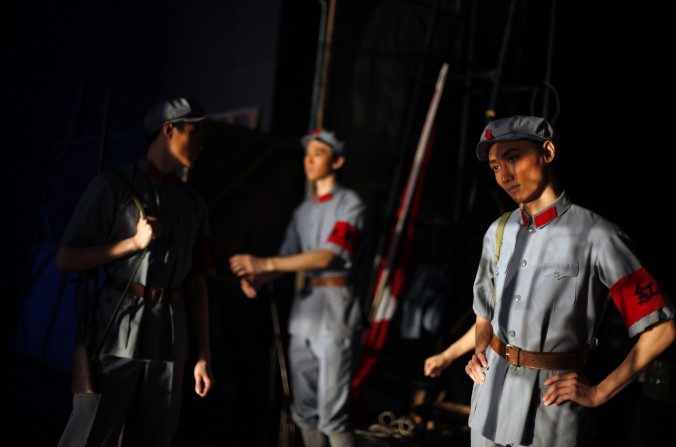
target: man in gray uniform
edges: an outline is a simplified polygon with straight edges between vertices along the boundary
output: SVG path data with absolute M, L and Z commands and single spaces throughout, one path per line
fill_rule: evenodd
M 131 164 L 106 171 L 94 178 L 82 196 L 64 233 L 57 257 L 57 268 L 64 270 L 83 270 L 103 266 L 106 274 L 105 287 L 96 302 L 94 334 L 89 334 L 94 343 L 102 347 L 92 371 L 96 390 L 101 396 L 89 435 L 76 432 L 89 430 L 72 417 L 60 442 L 69 446 L 74 438 L 87 439 L 86 446 L 117 446 L 123 426 L 125 445 L 169 446 L 178 422 L 184 365 L 188 352 L 186 306 L 195 337 L 198 361 L 194 367 L 195 392 L 203 398 L 212 386 L 208 332 L 208 314 L 206 286 L 203 274 L 208 262 L 208 218 L 205 203 L 188 185 L 178 179 L 177 170 L 182 167 L 192 168 L 202 147 L 202 121 L 206 120 L 202 107 L 196 101 L 178 98 L 160 102 L 146 115 L 144 122 L 150 141 L 147 157 Z M 104 329 L 110 321 L 111 329 L 102 340 Z
M 313 184 L 314 194 L 296 207 L 277 257 L 262 258 L 244 254 L 235 255 L 230 260 L 232 271 L 241 278 L 242 291 L 249 297 L 254 297 L 259 286 L 285 272 L 306 271 L 306 286 L 294 299 L 289 318 L 289 357 L 293 402 L 292 407 L 293 419 L 300 428 L 305 445 L 311 447 L 326 445 L 326 437 L 332 447 L 353 446 L 354 442 L 348 409 L 348 397 L 353 367 L 354 339 L 361 319 L 359 303 L 354 299 L 348 277 L 362 230 L 365 207 L 355 192 L 337 184 L 336 174 L 345 162 L 344 144 L 331 132 L 320 129 L 300 139 L 305 150 L 304 166 L 307 179 Z
M 676 338 L 674 308 L 653 277 L 640 263 L 632 249 L 630 240 L 622 230 L 593 212 L 573 204 L 565 193 L 555 185 L 552 167 L 556 152 L 551 125 L 544 119 L 531 116 L 515 116 L 493 121 L 486 126 L 476 150 L 479 160 L 487 160 L 497 182 L 519 206 L 507 219 L 500 248 L 496 246 L 497 221 L 490 226 L 484 237 L 483 251 L 474 286 L 474 310 L 476 315 L 475 352 L 465 369 L 474 382 L 469 422 L 473 446 L 520 445 L 547 446 L 579 446 L 588 444 L 595 435 L 590 408 L 604 404 L 631 381 Z M 630 335 L 639 337 L 625 360 L 598 384 L 590 385 L 582 371 L 606 307 L 610 301 L 619 309 Z

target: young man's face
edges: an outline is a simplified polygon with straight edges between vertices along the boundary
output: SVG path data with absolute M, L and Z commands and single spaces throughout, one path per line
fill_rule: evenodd
M 182 129 L 173 124 L 170 130 L 168 145 L 169 151 L 176 160 L 183 166 L 189 168 L 193 168 L 198 155 L 203 150 L 202 130 L 201 126 L 196 125 L 193 123 L 184 123 Z
M 311 140 L 308 144 L 305 150 L 304 165 L 305 173 L 308 180 L 313 182 L 327 177 L 334 174 L 337 169 L 342 165 L 343 157 L 334 157 L 332 149 L 327 145 L 317 140 Z
M 517 204 L 529 203 L 539 198 L 542 192 L 549 183 L 551 178 L 546 159 L 546 154 L 532 142 L 524 140 L 497 142 L 491 146 L 488 155 L 488 163 L 495 176 L 496 181 L 511 197 Z

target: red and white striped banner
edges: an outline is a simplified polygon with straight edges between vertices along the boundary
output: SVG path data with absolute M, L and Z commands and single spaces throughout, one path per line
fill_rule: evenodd
M 372 305 L 369 314 L 369 328 L 364 335 L 360 363 L 352 382 L 353 397 L 357 400 L 361 396 L 365 383 L 378 362 L 388 334 L 391 320 L 397 306 L 398 299 L 403 289 L 406 273 L 405 269 L 410 250 L 421 202 L 423 181 L 434 140 L 434 123 L 439 102 L 442 94 L 448 68 L 448 64 L 443 64 L 438 77 L 433 98 L 429 107 L 406 185 L 401 196 L 394 226 L 388 233 L 388 243 L 382 253 L 377 254 L 375 262 L 377 269 Z

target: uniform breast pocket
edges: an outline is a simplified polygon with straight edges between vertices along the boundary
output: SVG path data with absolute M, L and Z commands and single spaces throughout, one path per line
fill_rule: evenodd
M 538 276 L 533 293 L 536 303 L 541 307 L 548 308 L 552 307 L 563 308 L 570 308 L 575 304 L 576 298 L 576 284 L 579 268 L 576 262 L 568 263 L 553 263 L 543 265 Z

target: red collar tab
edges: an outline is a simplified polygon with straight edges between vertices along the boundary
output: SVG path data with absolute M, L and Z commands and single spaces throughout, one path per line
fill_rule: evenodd
M 146 165 L 146 172 L 154 179 L 158 181 L 173 180 L 177 179 L 176 172 L 165 173 L 161 172 L 152 162 L 148 161 Z
M 489 129 L 485 129 L 484 134 L 484 139 L 487 140 L 492 140 L 494 137 L 491 130 Z
M 536 228 L 541 228 L 553 220 L 558 217 L 558 212 L 556 206 L 553 206 L 539 213 L 533 217 L 533 223 Z M 528 214 L 523 210 L 521 210 L 521 220 L 523 226 L 528 226 L 530 222 L 530 218 Z
M 315 200 L 318 202 L 322 203 L 328 201 L 332 199 L 333 195 L 332 193 L 328 193 L 320 196 L 316 196 Z
M 526 227 L 532 222 L 534 227 L 538 229 L 543 227 L 563 214 L 572 206 L 572 202 L 568 198 L 564 191 L 550 207 L 540 212 L 531 218 L 522 208 L 521 211 L 521 222 L 524 227 Z
M 534 218 L 534 223 L 536 228 L 540 228 L 548 223 L 558 217 L 558 213 L 557 209 L 554 205 L 553 207 L 547 209 L 537 214 Z

